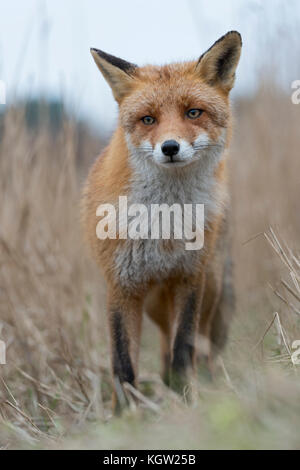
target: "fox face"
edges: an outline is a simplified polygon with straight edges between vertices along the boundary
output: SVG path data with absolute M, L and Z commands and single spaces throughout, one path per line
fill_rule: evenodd
M 137 158 L 142 159 L 146 162 L 170 169 L 187 165 L 200 159 L 204 151 L 220 149 L 224 144 L 224 129 L 228 121 L 228 112 L 226 104 L 226 97 L 217 97 L 207 84 L 202 83 L 195 72 L 195 64 L 176 64 L 169 66 L 157 68 L 151 67 L 139 70 L 139 77 L 142 82 L 123 102 L 120 107 L 120 120 L 125 131 L 128 145 L 132 153 L 138 153 Z
M 167 171 L 186 166 L 209 159 L 211 163 L 219 157 L 226 146 L 230 121 L 229 93 L 234 84 L 235 72 L 241 52 L 241 38 L 239 33 L 233 31 L 220 38 L 213 46 L 196 61 L 168 65 L 160 67 L 154 66 L 139 67 L 95 49 L 90 50 L 99 68 L 108 82 L 119 105 L 119 122 L 125 133 L 130 156 L 134 164 L 155 166 Z

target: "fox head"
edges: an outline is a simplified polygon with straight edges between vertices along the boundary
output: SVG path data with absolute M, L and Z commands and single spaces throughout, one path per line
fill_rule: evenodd
M 230 124 L 230 114 L 229 93 L 234 84 L 236 67 L 239 61 L 242 44 L 239 32 L 231 31 L 217 41 L 196 61 L 160 66 L 150 66 L 140 67 L 95 49 L 90 50 L 98 67 L 111 88 L 114 96 L 119 105 L 119 114 L 120 124 L 124 131 L 129 151 L 136 164 L 145 164 L 170 169 L 187 166 L 195 162 L 221 155 L 227 143 Z

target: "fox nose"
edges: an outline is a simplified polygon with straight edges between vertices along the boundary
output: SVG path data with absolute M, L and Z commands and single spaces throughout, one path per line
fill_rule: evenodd
M 179 152 L 180 146 L 178 142 L 174 140 L 167 140 L 162 144 L 161 149 L 164 155 L 171 157 L 171 158 Z

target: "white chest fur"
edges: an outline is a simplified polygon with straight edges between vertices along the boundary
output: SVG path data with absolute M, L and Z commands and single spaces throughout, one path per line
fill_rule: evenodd
M 225 198 L 224 193 L 215 180 L 213 168 L 200 162 L 191 165 L 184 169 L 180 168 L 172 170 L 158 168 L 139 160 L 138 164 L 133 160 L 134 171 L 127 204 L 142 204 L 149 208 L 153 204 L 166 204 L 170 206 L 174 204 L 193 204 L 204 204 L 205 222 L 207 227 L 210 219 L 222 210 Z M 155 240 L 151 239 L 133 240 L 128 238 L 115 254 L 115 272 L 121 284 L 127 286 L 132 286 L 152 280 L 160 281 L 180 272 L 187 274 L 192 273 L 201 261 L 203 250 L 193 251 L 187 251 L 183 240 Z

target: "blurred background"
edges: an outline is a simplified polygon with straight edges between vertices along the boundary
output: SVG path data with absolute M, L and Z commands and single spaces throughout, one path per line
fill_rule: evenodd
M 111 98 L 110 90 L 95 68 L 89 52 L 90 47 L 95 47 L 140 65 L 150 63 L 159 64 L 197 58 L 221 36 L 230 30 L 237 30 L 242 34 L 244 45 L 234 96 L 252 95 L 259 86 L 262 71 L 267 66 L 273 66 L 274 80 L 289 93 L 291 81 L 297 76 L 299 64 L 297 46 L 289 41 L 299 31 L 300 9 L 297 0 L 243 0 L 231 0 L 225 3 L 218 0 L 207 1 L 203 0 L 155 0 L 146 4 L 138 0 L 122 1 L 80 0 L 26 0 L 26 2 L 1 0 L 0 37 L 0 75 L 7 85 L 8 102 L 13 102 L 17 98 L 38 98 L 63 100 L 69 110 L 93 124 L 99 133 L 111 132 L 115 124 L 116 108 Z
M 300 106 L 292 103 L 292 82 L 300 79 L 300 3 L 295 0 L 154 0 L 148 3 L 136 0 L 72 0 L 0 0 L 0 79 L 6 89 L 6 104 L 0 104 L 0 337 L 7 344 L 7 364 L 0 367 L 0 447 L 182 448 L 299 448 L 299 371 L 291 360 L 293 340 L 300 339 L 299 187 Z M 235 126 L 231 150 L 231 181 L 234 261 L 237 310 L 228 347 L 219 362 L 219 376 L 213 384 L 196 383 L 194 409 L 189 408 L 162 385 L 159 376 L 159 357 L 157 332 L 147 319 L 142 348 L 139 406 L 132 402 L 125 418 L 111 419 L 109 365 L 105 312 L 105 285 L 82 244 L 79 219 L 79 203 L 82 186 L 91 164 L 107 143 L 116 124 L 117 110 L 109 88 L 94 64 L 88 48 L 95 47 L 140 65 L 148 63 L 160 64 L 197 58 L 221 36 L 233 28 L 243 35 L 243 50 L 232 98 Z M 183 432 L 178 436 L 179 423 Z

